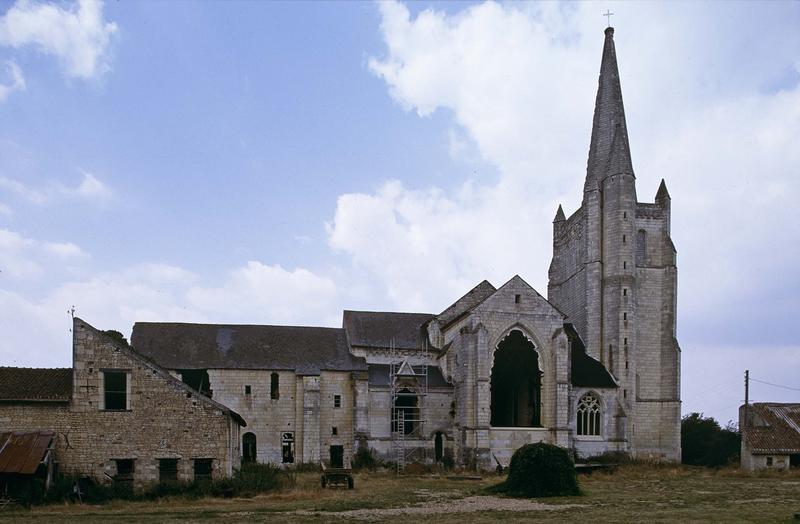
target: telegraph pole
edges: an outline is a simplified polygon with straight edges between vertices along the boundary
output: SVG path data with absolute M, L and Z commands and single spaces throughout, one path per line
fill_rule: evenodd
M 744 419 L 744 427 L 748 427 L 749 395 L 749 370 L 745 370 L 745 396 Z M 742 429 L 740 427 L 740 432 Z

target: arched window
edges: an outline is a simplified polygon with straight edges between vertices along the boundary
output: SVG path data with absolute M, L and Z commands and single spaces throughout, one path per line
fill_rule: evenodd
M 248 432 L 243 435 L 242 440 L 242 461 L 245 463 L 249 463 L 256 462 L 257 457 L 256 436 L 253 432 Z
M 494 355 L 490 386 L 491 390 L 490 424 L 495 427 L 541 427 L 541 379 L 542 373 L 539 368 L 538 355 L 532 342 L 519 330 L 514 329 L 498 345 Z
M 588 393 L 580 399 L 577 409 L 577 435 L 590 436 L 599 436 L 601 433 L 601 410 L 599 401 L 592 393 Z
M 637 234 L 636 245 L 636 266 L 646 266 L 646 230 L 639 230 Z

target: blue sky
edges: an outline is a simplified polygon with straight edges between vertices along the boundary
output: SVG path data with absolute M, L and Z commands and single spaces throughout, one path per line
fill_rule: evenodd
M 517 272 L 545 295 L 551 221 L 559 202 L 571 214 L 580 203 L 606 9 L 611 8 L 640 201 L 651 201 L 663 176 L 673 197 L 673 237 L 679 252 L 679 338 L 683 351 L 683 411 L 700 410 L 726 420 L 735 418 L 744 368 L 763 380 L 799 387 L 800 345 L 792 333 L 800 289 L 800 215 L 795 205 L 800 175 L 800 5 L 796 3 L 641 4 L 351 3 L 86 2 L 0 2 L 0 364 L 52 367 L 69 363 L 68 308 L 98 327 L 128 332 L 136 320 L 318 324 L 339 325 L 342 308 L 439 311 L 485 277 L 499 286 Z M 798 392 L 758 386 L 755 400 L 798 400 Z

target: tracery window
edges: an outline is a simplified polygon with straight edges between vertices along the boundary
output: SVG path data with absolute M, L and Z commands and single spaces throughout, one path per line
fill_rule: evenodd
M 588 393 L 579 400 L 577 411 L 577 435 L 586 436 L 600 436 L 601 422 L 601 408 L 598 399 L 592 393 Z

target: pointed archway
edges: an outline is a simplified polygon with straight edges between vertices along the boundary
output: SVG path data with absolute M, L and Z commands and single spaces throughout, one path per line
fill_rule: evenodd
M 491 426 L 496 427 L 541 427 L 541 375 L 538 354 L 533 343 L 519 330 L 515 329 L 500 341 L 495 352 L 491 376 Z

